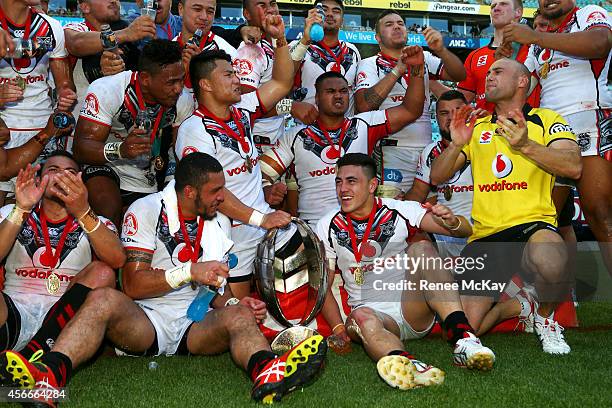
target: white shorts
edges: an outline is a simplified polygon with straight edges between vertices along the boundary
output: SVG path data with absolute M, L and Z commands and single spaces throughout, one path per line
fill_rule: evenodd
M 238 282 L 250 279 L 254 272 L 254 264 L 257 251 L 257 247 L 264 237 L 266 233 L 265 229 L 245 224 L 232 225 L 231 234 L 231 238 L 235 245 L 231 251 L 237 258 L 237 265 L 230 270 L 228 282 Z M 276 248 L 280 247 L 288 241 L 296 230 L 295 225 L 291 224 L 290 228 L 279 230 L 276 237 Z
M 185 315 L 178 317 L 176 311 L 168 307 L 161 307 L 153 308 L 147 304 L 143 304 L 138 301 L 134 301 L 144 312 L 153 326 L 156 333 L 158 350 L 156 355 L 163 355 L 170 356 L 176 353 L 183 337 L 189 328 L 194 322 Z
M 19 313 L 20 319 L 20 331 L 17 342 L 14 348 L 16 350 L 22 350 L 34 336 L 41 327 L 45 317 L 54 304 L 58 301 L 59 297 L 36 294 L 16 293 L 6 294 L 14 303 Z
M 383 155 L 384 175 L 383 185 L 392 186 L 398 188 L 405 193 L 412 187 L 416 173 L 417 166 L 420 155 L 424 147 L 417 148 L 413 147 L 387 146 L 382 146 Z
M 364 303 L 352 309 L 355 310 L 362 307 L 366 307 L 374 310 L 380 319 L 383 320 L 385 315 L 393 319 L 400 329 L 400 340 L 404 341 L 407 340 L 413 340 L 422 338 L 430 332 L 435 323 L 435 318 L 432 318 L 432 322 L 426 330 L 420 332 L 413 329 L 403 316 L 401 302 L 372 302 L 370 303 Z
M 599 110 L 592 110 L 579 112 L 570 114 L 565 117 L 572 129 L 575 135 L 581 150 L 582 156 L 593 156 L 598 155 L 602 157 L 606 156 L 610 156 L 612 149 L 612 109 L 603 109 Z

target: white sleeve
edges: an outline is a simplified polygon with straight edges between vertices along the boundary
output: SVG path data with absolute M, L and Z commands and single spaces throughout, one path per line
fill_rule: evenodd
M 134 249 L 145 250 L 152 253 L 156 248 L 156 226 L 158 217 L 152 213 L 153 208 L 148 204 L 151 200 L 144 198 L 136 201 L 129 207 L 123 219 L 121 238 L 123 245 L 126 249 Z
M 178 126 L 191 116 L 195 108 L 195 103 L 193 94 L 183 89 L 183 90 L 177 101 L 176 106 L 176 111 L 177 115 L 175 120 L 172 126 Z
M 582 27 L 582 31 L 586 31 L 592 28 L 597 27 L 606 27 L 612 29 L 611 19 L 607 12 L 604 8 L 594 5 L 587 5 L 579 10 L 577 13 L 578 26 Z
M 98 215 L 98 217 L 101 223 L 105 225 L 106 227 L 117 235 L 118 235 L 118 231 L 116 226 L 115 226 L 113 222 L 106 218 L 102 216 Z
M 357 74 L 355 91 L 362 89 L 370 88 L 374 86 L 378 83 L 380 79 L 378 75 L 378 71 L 376 65 L 376 57 L 373 57 L 362 60 L 357 67 Z
M 79 32 L 90 32 L 89 28 L 85 23 L 81 22 L 72 22 L 67 24 L 63 27 L 64 31 L 69 30 Z
M 336 252 L 330 244 L 330 239 L 329 235 L 330 227 L 330 221 L 328 216 L 325 216 L 316 223 L 315 232 L 319 238 L 323 242 L 325 250 L 326 261 L 331 259 L 336 260 L 337 256 Z
M 391 199 L 381 199 L 386 206 L 399 212 L 400 215 L 406 219 L 407 219 L 410 224 L 415 227 L 420 227 L 421 221 L 427 212 L 427 210 L 419 203 L 415 201 L 402 201 Z
M 291 129 L 283 134 L 277 143 L 277 145 L 265 152 L 264 155 L 271 159 L 282 167 L 285 172 L 294 160 L 295 156 L 292 150 L 292 145 L 299 131 L 303 129 L 303 126 L 299 126 Z
M 112 126 L 112 120 L 115 114 L 120 108 L 123 102 L 123 94 L 118 92 L 118 90 L 123 91 L 122 87 L 111 86 L 112 79 L 118 80 L 119 76 L 125 73 L 121 73 L 116 75 L 101 78 L 91 83 L 88 88 L 82 107 L 80 111 L 79 120 L 82 118 L 108 126 Z
M 435 77 L 439 77 L 443 68 L 443 64 L 442 60 L 438 57 L 427 51 L 424 52 L 425 60 L 425 64 L 427 68 L 429 74 Z
M 49 25 L 55 39 L 55 46 L 51 52 L 49 56 L 50 59 L 62 59 L 67 57 L 68 53 L 65 46 L 65 40 L 64 31 L 62 27 L 60 22 L 52 18 L 47 17 Z
M 430 174 L 431 170 L 430 165 L 428 158 L 432 149 L 430 145 L 425 148 L 421 153 L 418 160 L 416 172 L 415 179 L 420 181 L 426 184 L 431 185 L 431 178 Z
M 236 57 L 233 62 L 233 66 L 241 84 L 255 89 L 259 87 L 262 76 L 265 63 L 265 52 L 259 45 L 248 45 L 243 42 L 238 49 Z
M 179 128 L 175 148 L 176 156 L 179 160 L 191 153 L 198 152 L 206 153 L 214 157 L 216 155 L 216 151 L 214 143 L 212 139 L 205 129 L 201 118 L 197 116 L 192 116 L 181 124 Z
M 532 44 L 529 48 L 526 59 L 525 59 L 524 63 L 523 63 L 532 74 L 537 70 L 538 64 L 537 59 L 534 53 L 534 47 Z
M 0 222 L 4 221 L 9 214 L 12 210 L 15 205 L 13 204 L 9 204 L 0 208 Z

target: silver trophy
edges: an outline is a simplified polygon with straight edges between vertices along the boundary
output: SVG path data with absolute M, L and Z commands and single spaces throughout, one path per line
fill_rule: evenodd
M 323 307 L 328 285 L 328 265 L 325 259 L 325 251 L 323 243 L 306 223 L 298 218 L 292 217 L 292 221 L 297 226 L 295 234 L 299 234 L 301 241 L 290 255 L 286 255 L 283 260 L 277 256 L 275 246 L 278 229 L 272 229 L 267 232 L 262 242 L 258 245 L 255 263 L 255 273 L 259 292 L 271 316 L 279 323 L 286 328 L 278 334 L 271 344 L 272 351 L 280 355 L 296 345 L 303 340 L 315 334 L 315 330 L 306 326 L 313 320 Z M 281 308 L 277 295 L 277 291 L 286 293 L 297 289 L 305 285 L 309 285 L 308 301 L 301 319 L 298 323 L 292 323 L 285 316 Z M 292 238 L 289 242 L 296 241 Z

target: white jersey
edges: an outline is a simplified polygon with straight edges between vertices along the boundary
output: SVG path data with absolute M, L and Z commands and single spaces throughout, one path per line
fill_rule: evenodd
M 431 184 L 431 166 L 435 158 L 437 157 L 444 151 L 445 147 L 441 141 L 434 142 L 425 147 L 420 156 L 417 167 L 415 179 L 428 185 L 435 194 L 437 198 L 437 202 L 450 208 L 454 214 L 463 216 L 469 220 L 471 216 L 473 197 L 473 181 L 470 162 L 467 160 L 463 167 L 459 170 L 447 181 L 437 186 Z
M 21 293 L 44 295 L 59 297 L 64 294 L 72 278 L 94 260 L 94 253 L 87 235 L 73 217 L 57 222 L 46 221 L 47 228 L 43 231 L 40 206 L 37 205 L 23 225 L 11 250 L 6 258 L 5 265 L 5 287 L 3 291 L 8 294 Z M 57 262 L 53 266 L 53 260 L 44 255 L 46 251 L 45 232 L 48 231 L 49 242 L 55 253 L 67 227 L 68 228 Z M 46 283 L 51 271 L 56 273 L 60 281 L 60 290 L 52 296 L 47 290 Z M 0 208 L 0 221 L 4 220 L 9 214 L 15 205 L 11 204 Z M 103 217 L 99 216 L 102 223 L 116 233 L 116 228 L 111 222 Z
M 423 113 L 415 122 L 409 124 L 397 132 L 391 135 L 382 144 L 386 146 L 393 146 L 423 148 L 431 141 L 432 128 L 431 123 L 430 103 L 429 78 L 438 78 L 443 68 L 442 60 L 425 50 L 425 67 L 426 71 L 425 80 L 425 97 Z M 378 52 L 377 55 L 367 58 L 361 61 L 358 68 L 355 91 L 373 87 L 397 65 L 397 59 Z M 387 109 L 401 104 L 410 80 L 410 74 L 408 73 L 398 79 L 390 92 L 380 106 L 380 109 Z
M 88 120 L 106 126 L 110 128 L 107 142 L 122 142 L 133 129 L 134 120 L 139 109 L 139 94 L 138 72 L 125 71 L 118 74 L 101 78 L 95 81 L 89 86 L 80 114 L 79 120 Z M 149 193 L 157 191 L 157 185 L 153 168 L 140 169 L 134 160 L 126 159 L 121 159 L 106 164 L 116 172 L 120 179 L 120 188 L 127 191 Z M 158 105 L 145 105 L 154 128 L 158 131 L 169 126 L 177 126 L 193 112 L 194 104 L 192 95 L 184 91 L 179 98 L 175 107 L 166 109 Z M 156 128 L 155 123 L 159 123 Z
M 348 303 L 352 308 L 372 302 L 400 302 L 402 290 L 385 289 L 381 284 L 400 284 L 406 279 L 407 269 L 402 267 L 396 268 L 395 263 L 383 264 L 386 259 L 395 259 L 396 255 L 404 256 L 409 240 L 417 230 L 426 211 L 419 203 L 412 201 L 401 201 L 383 198 L 376 198 L 376 211 L 369 236 L 358 248 L 362 255 L 360 266 L 364 279 L 364 285 L 358 285 L 355 280 L 355 272 L 358 265 L 353 248 L 350 229 L 346 215 L 339 211 L 328 212 L 317 224 L 316 233 L 325 245 L 327 259 L 336 259 L 336 264 L 342 275 L 345 289 L 348 293 Z M 355 245 L 362 242 L 368 222 L 368 217 L 364 219 L 352 219 L 353 230 L 356 235 Z
M 73 71 L 73 81 L 76 89 L 77 101 L 73 110 L 73 115 L 76 120 L 79 116 L 83 101 L 84 101 L 87 94 L 87 90 L 90 84 L 90 83 L 86 77 L 83 68 L 83 61 L 81 58 L 77 58 Z M 64 26 L 64 30 L 70 30 L 80 32 L 89 32 L 90 30 L 89 25 L 85 22 L 73 22 Z
M 179 220 L 176 194 L 173 181 L 163 191 L 149 195 L 134 202 L 128 209 L 124 217 L 121 239 L 126 250 L 135 250 L 144 251 L 152 254 L 151 268 L 167 270 L 181 265 L 189 260 L 188 258 L 181 260 L 179 254 L 186 245 Z M 213 261 L 226 262 L 228 253 L 233 244 L 229 237 L 229 219 L 221 214 L 210 220 L 204 221 L 198 258 L 198 262 Z M 161 296 L 148 299 L 138 299 L 139 304 L 155 309 L 165 307 L 167 312 L 175 314 L 175 317 L 184 317 L 189 305 L 197 293 L 188 283 Z M 197 234 L 199 217 L 197 219 L 185 220 L 185 225 L 190 241 L 194 246 Z
M 535 44 L 530 47 L 525 64 L 529 70 L 537 76 L 542 87 L 539 106 L 553 110 L 564 116 L 578 112 L 606 108 L 612 108 L 612 95 L 607 86 L 608 74 L 610 66 L 610 52 L 606 58 L 598 59 L 591 59 L 575 57 L 555 50 L 543 49 Z M 606 10 L 598 6 L 589 5 L 576 11 L 568 16 L 569 20 L 565 21 L 556 32 L 569 33 L 581 32 L 600 27 L 612 29 L 612 21 Z
M 358 65 L 361 60 L 360 54 L 355 45 L 341 40 L 335 47 L 327 47 L 323 42 L 313 43 L 310 45 L 294 81 L 294 89 L 292 93 L 292 99 L 315 105 L 315 81 L 322 74 L 329 71 L 333 71 L 340 72 L 347 80 L 349 87 L 350 100 L 348 114 L 352 114 L 354 105 L 353 95 L 354 91 Z M 290 49 L 297 45 L 297 40 L 290 43 Z
M 0 17 L 8 30 L 12 38 L 23 38 L 27 33 L 30 39 L 35 39 L 49 51 L 30 59 L 26 58 L 15 59 L 5 58 L 0 61 L 0 86 L 13 82 L 20 76 L 26 83 L 23 99 L 18 101 L 5 104 L 0 110 L 0 119 L 4 120 L 9 128 L 16 131 L 37 130 L 44 128 L 53 109 L 48 80 L 51 60 L 63 59 L 68 57 L 65 47 L 64 33 L 60 23 L 49 16 L 32 11 L 28 20 L 30 22 L 29 27 L 13 25 L 0 8 Z
M 247 87 L 254 91 L 267 82 L 272 78 L 272 74 L 274 58 L 274 47 L 267 41 L 263 39 L 256 45 L 241 43 L 237 51 L 236 59 L 234 59 L 233 65 L 243 87 Z M 284 116 L 275 116 L 268 118 L 262 118 L 255 121 L 253 132 L 255 142 L 261 153 L 261 147 L 274 146 L 282 135 L 284 130 Z
M 202 41 L 200 43 L 199 47 L 202 52 L 207 51 L 218 50 L 222 50 L 229 54 L 232 60 L 236 59 L 237 52 L 235 48 L 222 38 L 209 31 L 207 35 L 203 37 Z M 185 86 L 188 90 L 192 91 L 192 86 L 189 74 L 187 71 L 185 78 Z M 172 40 L 177 41 L 181 47 L 185 47 L 185 42 L 181 33 Z
M 269 205 L 265 201 L 262 184 L 262 178 L 259 163 L 259 156 L 252 135 L 252 129 L 254 121 L 266 113 L 259 99 L 258 91 L 242 95 L 242 101 L 231 107 L 232 114 L 230 118 L 226 120 L 216 117 L 202 107 L 198 108 L 191 117 L 184 122 L 179 128 L 175 149 L 176 157 L 180 159 L 193 152 L 204 152 L 216 158 L 222 166 L 225 172 L 226 188 L 232 192 L 236 197 L 246 205 L 264 213 L 271 212 Z
M 336 161 L 346 153 L 358 153 L 371 154 L 376 143 L 390 133 L 389 126 L 385 111 L 372 111 L 362 113 L 350 118 L 346 118 L 341 126 L 336 129 L 325 129 L 317 122 L 308 126 L 303 125 L 292 128 L 280 139 L 278 146 L 265 153 L 266 156 L 276 162 L 285 170 L 294 163 L 299 194 L 298 207 L 299 216 L 313 226 L 326 213 L 339 208 L 335 187 Z M 328 134 L 329 139 L 325 136 L 324 131 Z

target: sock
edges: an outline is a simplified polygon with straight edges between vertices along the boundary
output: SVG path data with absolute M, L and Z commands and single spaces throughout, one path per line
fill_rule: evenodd
M 28 360 L 37 350 L 42 350 L 46 353 L 50 351 L 61 331 L 83 303 L 91 289 L 81 284 L 76 283 L 60 297 L 47 314 L 41 327 L 27 345 L 19 352 Z
M 387 354 L 388 356 L 397 355 L 406 357 L 411 360 L 416 360 L 415 357 L 406 351 L 402 350 L 393 350 Z
M 63 387 L 67 384 L 70 379 L 72 372 L 72 363 L 69 357 L 59 352 L 52 351 L 43 355 L 41 360 L 53 373 L 57 381 L 59 387 Z
M 459 340 L 465 337 L 467 332 L 474 333 L 474 331 L 471 327 L 463 311 L 455 311 L 448 315 L 444 322 L 444 326 L 447 331 L 447 339 L 449 344 L 453 345 Z
M 256 377 L 265 366 L 268 362 L 276 358 L 276 354 L 271 351 L 267 350 L 261 350 L 254 353 L 250 358 L 247 367 L 247 372 L 253 381 L 255 381 Z

